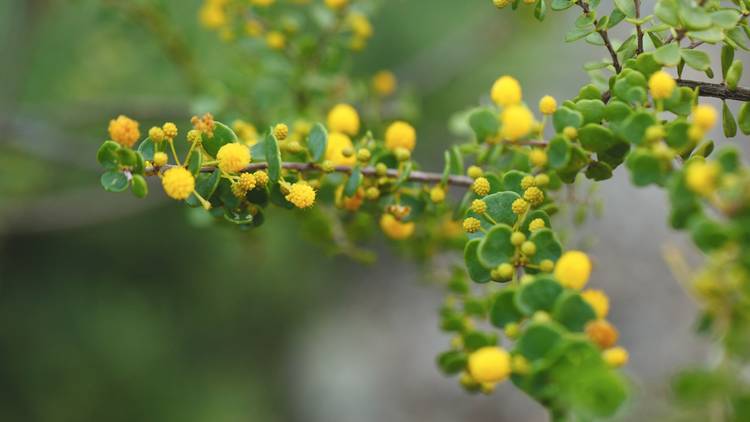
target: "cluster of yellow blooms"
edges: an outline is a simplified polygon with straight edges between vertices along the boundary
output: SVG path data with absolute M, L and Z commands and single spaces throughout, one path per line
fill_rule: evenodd
M 522 103 L 522 90 L 520 84 L 515 78 L 506 75 L 501 77 L 494 82 L 490 92 L 490 96 L 493 102 L 502 108 L 499 117 L 501 127 L 498 139 L 516 142 L 534 133 L 540 134 L 542 127 L 536 123 L 533 113 Z M 539 111 L 544 115 L 551 115 L 557 110 L 557 101 L 552 97 L 548 95 L 539 100 Z M 546 155 L 544 161 L 546 162 Z

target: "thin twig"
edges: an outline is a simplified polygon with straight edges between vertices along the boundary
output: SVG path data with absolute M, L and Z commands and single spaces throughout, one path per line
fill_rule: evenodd
M 637 45 L 636 54 L 640 54 L 644 52 L 643 43 L 643 39 L 644 35 L 640 24 L 636 24 L 637 40 Z M 640 8 L 641 4 L 640 0 L 634 0 L 635 8 L 635 18 L 640 21 Z
M 616 73 L 620 73 L 622 69 L 616 52 L 614 49 L 609 37 L 607 29 L 596 30 L 600 35 L 612 59 L 612 63 L 616 71 Z M 588 15 L 590 12 L 589 5 L 581 0 L 579 0 L 575 3 L 580 6 L 585 14 Z M 593 24 L 595 27 L 598 26 L 598 20 L 594 20 Z
M 699 96 L 710 97 L 748 102 L 750 101 L 750 89 L 739 87 L 731 91 L 726 85 L 722 84 L 697 81 L 690 80 L 678 79 L 677 85 L 692 88 L 699 88 Z
M 418 171 L 413 171 L 409 174 L 408 181 L 430 184 L 436 184 L 442 182 L 443 178 L 443 174 Z M 289 170 L 302 171 L 322 171 L 319 164 L 314 163 L 286 162 L 281 165 L 282 167 Z M 470 187 L 473 183 L 473 179 L 467 176 L 456 175 L 452 175 L 447 178 L 446 184 L 455 186 Z M 244 172 L 251 172 L 268 168 L 268 163 L 264 162 L 259 162 L 251 164 L 242 170 Z M 145 173 L 150 176 L 156 175 L 161 170 L 174 167 L 174 165 L 168 165 L 160 167 L 146 167 Z M 362 175 L 368 177 L 378 177 L 375 167 L 366 167 L 361 169 Z M 353 170 L 353 166 L 335 166 L 333 171 L 339 173 L 351 174 Z M 400 176 L 399 170 L 394 169 L 388 169 L 386 176 L 392 178 L 396 178 Z M 217 168 L 213 166 L 207 166 L 200 169 L 201 173 L 211 173 Z

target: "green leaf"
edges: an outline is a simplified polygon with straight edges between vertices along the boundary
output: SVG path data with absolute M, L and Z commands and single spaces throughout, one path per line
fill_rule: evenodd
M 119 144 L 113 141 L 105 141 L 100 147 L 97 153 L 97 160 L 104 168 L 112 170 L 118 168 L 118 156 L 117 151 L 121 148 Z
M 187 168 L 194 176 L 198 175 L 202 167 L 202 152 L 199 150 L 194 150 L 191 154 L 190 159 L 188 163 Z
M 511 210 L 511 206 L 514 201 L 520 197 L 517 193 L 509 191 L 497 192 L 486 196 L 482 198 L 487 205 L 487 209 L 486 213 L 493 219 L 495 223 L 489 220 L 483 215 L 477 214 L 470 210 L 466 213 L 466 217 L 473 217 L 479 219 L 483 228 L 487 230 L 493 227 L 496 223 L 510 226 L 514 225 L 517 217 Z M 481 232 L 467 235 L 471 238 L 481 237 L 485 234 Z
M 471 279 L 478 283 L 485 283 L 491 281 L 490 271 L 483 266 L 480 262 L 477 253 L 481 239 L 471 239 L 466 244 L 464 250 L 464 259 L 467 270 Z
M 750 135 L 750 103 L 746 102 L 740 106 L 738 115 L 738 119 L 739 127 L 743 134 Z
M 634 185 L 639 186 L 646 186 L 650 184 L 655 184 L 659 185 L 663 183 L 666 173 L 663 165 L 660 159 L 648 150 L 642 149 L 637 149 L 628 156 L 626 161 L 626 165 L 631 171 L 631 179 Z
M 565 42 L 572 42 L 584 38 L 593 32 L 594 32 L 594 27 L 593 26 L 582 28 L 575 27 L 565 34 Z
M 570 143 L 562 136 L 555 136 L 549 143 L 547 147 L 548 162 L 551 168 L 556 169 L 564 168 L 568 163 L 571 157 Z
M 517 309 L 521 311 L 524 315 L 531 316 L 537 311 L 551 311 L 553 308 L 558 296 L 562 293 L 563 287 L 555 280 L 550 276 L 537 276 L 532 282 L 522 285 L 515 297 L 515 302 Z
M 584 124 L 589 123 L 599 123 L 604 117 L 605 104 L 599 99 L 581 99 L 576 104 L 576 108 L 582 115 L 584 119 Z
M 277 183 L 281 177 L 281 156 L 277 140 L 273 134 L 273 130 L 271 130 L 265 137 L 264 143 L 265 157 L 268 166 L 267 170 L 270 182 L 273 183 Z
M 529 240 L 535 244 L 537 248 L 536 252 L 530 259 L 531 264 L 538 264 L 545 260 L 557 261 L 561 255 L 562 251 L 562 246 L 553 231 L 548 228 L 545 228 L 534 232 L 530 237 Z
M 552 10 L 559 11 L 565 10 L 571 7 L 575 4 L 575 0 L 551 0 L 551 2 L 550 6 Z
M 694 39 L 702 41 L 709 43 L 718 43 L 724 39 L 724 35 L 723 31 L 717 28 L 710 28 L 705 30 L 697 31 L 693 31 L 689 32 L 689 36 Z
M 205 199 L 210 200 L 217 188 L 221 179 L 221 172 L 219 169 L 215 169 L 212 173 L 200 173 L 196 178 L 195 191 Z M 193 207 L 200 207 L 201 203 L 195 195 L 191 194 L 186 200 L 186 205 Z
M 148 192 L 148 186 L 146 181 L 144 177 L 139 174 L 135 174 L 137 175 L 133 175 L 131 187 L 131 190 L 134 195 L 139 198 L 143 198 L 147 196 Z
M 468 357 L 467 354 L 459 350 L 452 350 L 441 353 L 437 358 L 438 367 L 446 374 L 457 374 L 465 369 L 468 361 Z
M 636 14 L 635 3 L 633 0 L 614 0 L 615 5 L 626 17 L 631 18 L 636 18 Z
M 348 197 L 353 197 L 356 193 L 360 186 L 362 179 L 362 173 L 361 169 L 359 165 L 355 165 L 348 179 L 344 189 L 344 195 Z
M 657 123 L 655 118 L 651 113 L 644 111 L 633 114 L 623 122 L 619 129 L 620 136 L 626 141 L 632 144 L 639 145 L 643 143 L 646 130 Z
M 131 167 L 137 164 L 138 157 L 136 152 L 131 149 L 127 148 L 121 148 L 116 151 L 117 159 L 120 165 Z
M 561 345 L 563 337 L 563 331 L 552 323 L 531 323 L 528 327 L 518 339 L 515 350 L 532 363 L 536 362 L 555 352 L 557 347 Z
M 558 298 L 554 308 L 553 315 L 554 319 L 570 330 L 576 332 L 581 332 L 589 321 L 596 319 L 596 314 L 594 310 L 582 297 L 579 293 L 572 291 L 567 291 Z
M 608 163 L 604 162 L 596 161 L 592 161 L 587 167 L 585 174 L 586 177 L 591 180 L 598 181 L 606 180 L 611 178 L 613 173 L 612 167 Z
M 691 232 L 692 238 L 695 243 L 702 251 L 707 253 L 723 246 L 729 239 L 729 235 L 726 227 L 719 223 L 706 217 L 696 217 L 690 222 L 689 227 Z
M 732 113 L 727 104 L 726 101 L 722 101 L 722 116 L 723 130 L 725 137 L 730 138 L 736 136 L 737 132 L 737 124 Z
M 682 4 L 678 9 L 678 14 L 680 19 L 688 30 L 696 30 L 707 29 L 713 24 L 710 16 L 703 8 L 697 7 L 693 7 L 692 5 Z
M 677 12 L 678 7 L 676 0 L 661 0 L 656 3 L 654 10 L 654 14 L 663 22 L 673 27 L 679 26 L 679 18 Z
M 503 263 L 509 263 L 515 253 L 515 246 L 511 243 L 510 238 L 513 231 L 510 226 L 503 224 L 498 224 L 487 232 L 479 246 L 478 255 L 480 261 L 485 268 L 494 268 Z
M 106 191 L 111 192 L 121 192 L 127 189 L 128 185 L 128 180 L 127 176 L 123 173 L 118 171 L 108 171 L 101 175 L 100 180 L 101 184 Z
M 729 45 L 723 44 L 721 51 L 721 59 L 722 75 L 723 79 L 726 79 L 727 72 L 732 63 L 734 59 L 735 52 L 735 48 Z
M 137 151 L 142 155 L 145 160 L 149 161 L 153 161 L 154 155 L 157 149 L 155 144 L 150 137 L 142 141 L 139 145 Z
M 591 123 L 578 130 L 579 140 L 582 146 L 587 150 L 594 152 L 603 152 L 615 145 L 617 142 L 611 130 L 595 123 Z
M 478 142 L 484 142 L 497 136 L 499 129 L 499 123 L 497 114 L 486 108 L 475 110 L 469 117 L 469 124 L 476 136 Z
M 520 195 L 526 190 L 522 188 L 521 183 L 524 178 L 530 174 L 516 170 L 510 170 L 503 175 L 503 184 L 504 190 L 508 191 L 512 191 Z
M 516 293 L 515 288 L 506 288 L 496 294 L 490 308 L 489 317 L 491 323 L 496 327 L 503 329 L 508 323 L 517 323 L 522 319 L 523 315 L 519 309 L 516 306 L 514 298 Z
M 701 71 L 705 71 L 709 69 L 710 65 L 710 58 L 705 52 L 697 50 L 691 49 L 681 49 L 680 53 L 686 64 L 692 68 Z
M 659 63 L 666 66 L 676 66 L 680 62 L 681 58 L 680 51 L 679 47 L 677 43 L 668 43 L 657 49 L 654 53 L 654 59 Z
M 204 149 L 210 156 L 215 157 L 222 146 L 229 143 L 238 142 L 237 136 L 231 128 L 220 122 L 215 122 L 213 136 L 209 138 L 208 134 L 202 134 L 202 145 Z
M 741 18 L 741 14 L 737 11 L 733 9 L 721 9 L 710 13 L 710 17 L 713 24 L 720 28 L 725 29 L 731 29 L 735 27 Z
M 539 21 L 543 21 L 546 16 L 547 10 L 546 1 L 544 0 L 538 0 L 535 7 L 534 11 L 534 15 Z
M 739 81 L 742 76 L 743 70 L 743 62 L 739 60 L 735 60 L 730 67 L 727 72 L 726 77 L 726 85 L 729 90 L 736 90 Z
M 469 352 L 474 351 L 484 347 L 497 345 L 497 336 L 493 334 L 485 333 L 478 331 L 474 331 L 464 334 L 463 339 L 464 346 Z
M 666 144 L 680 153 L 681 153 L 693 146 L 694 146 L 690 140 L 688 133 L 690 125 L 685 118 L 680 118 L 669 123 L 666 127 Z
M 317 122 L 311 129 L 307 139 L 307 144 L 314 162 L 321 162 L 325 157 L 327 146 L 328 135 L 324 126 Z
M 583 115 L 579 112 L 564 106 L 557 109 L 553 116 L 553 123 L 555 131 L 559 133 L 563 131 L 565 127 L 569 127 L 579 128 L 583 123 Z

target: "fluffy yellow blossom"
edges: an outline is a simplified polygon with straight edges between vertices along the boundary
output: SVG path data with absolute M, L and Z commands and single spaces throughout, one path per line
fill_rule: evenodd
M 249 165 L 251 160 L 251 156 L 249 148 L 246 145 L 234 142 L 223 145 L 219 150 L 216 157 L 219 162 L 218 165 L 221 171 L 229 173 L 237 173 Z
M 649 89 L 651 94 L 654 99 L 659 100 L 670 98 L 676 86 L 676 83 L 674 79 L 669 73 L 660 70 L 652 74 L 648 82 Z
M 550 180 L 549 176 L 546 174 L 539 174 L 535 176 L 535 185 L 538 186 L 546 186 L 549 184 Z
M 379 95 L 384 97 L 390 95 L 394 93 L 397 87 L 397 80 L 395 76 L 392 72 L 385 70 L 381 70 L 374 75 L 372 79 L 372 86 L 374 91 Z
M 373 29 L 371 24 L 365 15 L 357 13 L 352 13 L 349 17 L 349 24 L 353 32 L 357 38 L 365 40 L 371 37 L 373 33 Z
M 554 97 L 547 95 L 540 99 L 539 105 L 539 109 L 541 113 L 548 115 L 555 113 L 557 106 L 557 102 Z
M 624 348 L 620 347 L 614 347 L 604 351 L 602 355 L 604 360 L 610 367 L 617 368 L 623 366 L 628 363 L 629 359 L 629 354 Z
M 171 122 L 166 122 L 162 127 L 164 134 L 168 139 L 172 139 L 176 138 L 178 134 L 178 130 L 175 124 Z
M 532 220 L 529 224 L 529 230 L 533 232 L 536 231 L 543 229 L 546 225 L 544 220 L 540 218 L 537 218 Z
M 256 186 L 257 183 L 256 178 L 253 174 L 249 173 L 241 173 L 238 183 L 240 187 L 246 191 L 253 190 Z
M 470 208 L 473 212 L 478 214 L 482 214 L 487 211 L 487 205 L 485 201 L 480 199 L 476 199 L 472 201 Z
M 435 186 L 429 191 L 431 201 L 434 203 L 441 203 L 445 200 L 446 194 L 445 190 L 440 186 Z
M 394 150 L 397 148 L 404 148 L 412 152 L 416 144 L 416 131 L 410 124 L 402 121 L 395 121 L 387 129 L 385 135 L 385 141 L 386 147 L 390 150 Z
M 249 19 L 245 24 L 244 28 L 247 35 L 254 38 L 262 35 L 264 30 L 262 23 L 255 19 Z
M 496 80 L 491 89 L 491 99 L 497 104 L 506 107 L 519 104 L 521 102 L 522 94 L 521 86 L 515 78 L 508 76 L 503 76 Z
M 353 151 L 353 143 L 349 137 L 341 133 L 334 133 L 329 133 L 325 157 L 326 160 L 329 161 L 335 165 L 354 165 L 356 162 L 356 156 L 353 154 L 346 155 L 343 151 Z
M 494 346 L 487 346 L 477 350 L 470 355 L 468 361 L 468 368 L 471 375 L 475 380 L 481 383 L 495 383 L 503 381 L 509 376 L 511 369 L 510 354 L 502 348 Z
M 289 133 L 289 129 L 287 125 L 283 123 L 279 123 L 274 126 L 273 131 L 274 135 L 277 140 L 285 140 L 287 137 Z
M 472 190 L 476 195 L 481 196 L 485 196 L 490 193 L 491 187 L 489 181 L 484 177 L 480 177 L 475 179 L 472 185 Z
M 215 127 L 215 122 L 213 117 L 211 113 L 205 113 L 202 117 L 194 116 L 190 119 L 195 131 L 196 130 L 203 134 L 207 134 L 208 138 L 212 138 Z
M 137 142 L 140 137 L 139 124 L 137 121 L 131 119 L 123 115 L 121 115 L 110 121 L 108 129 L 110 137 L 112 140 L 126 147 L 132 147 Z
M 598 318 L 605 318 L 609 311 L 609 299 L 607 295 L 602 290 L 589 289 L 582 292 L 581 295 L 586 302 L 593 308 Z
M 163 129 L 159 127 L 152 127 L 151 129 L 150 127 L 148 134 L 149 134 L 149 138 L 155 143 L 159 143 L 163 141 L 165 137 L 165 135 Z
M 511 0 L 493 0 L 493 4 L 499 9 L 500 9 L 504 8 L 511 4 Z
M 276 50 L 280 50 L 286 47 L 286 38 L 284 34 L 278 31 L 271 31 L 266 34 L 266 43 L 269 48 Z
M 700 105 L 696 106 L 693 110 L 692 116 L 693 120 L 693 123 L 705 132 L 713 128 L 716 123 L 717 119 L 717 112 L 712 106 L 706 105 Z
M 519 215 L 523 214 L 528 211 L 529 207 L 529 203 L 525 200 L 523 198 L 519 198 L 515 200 L 514 200 L 512 204 L 511 205 L 511 209 L 514 214 Z
M 239 119 L 232 122 L 232 128 L 237 135 L 240 140 L 244 143 L 251 146 L 257 143 L 258 135 L 257 130 L 255 126 L 245 121 Z
M 392 214 L 386 213 L 381 216 L 380 223 L 381 228 L 386 235 L 392 239 L 399 240 L 403 240 L 412 236 L 415 230 L 415 222 L 407 222 L 405 223 L 398 220 Z
M 592 265 L 588 256 L 584 252 L 574 250 L 565 252 L 556 263 L 554 273 L 557 280 L 565 287 L 576 289 L 581 289 L 587 283 L 591 273 Z
M 327 118 L 327 125 L 330 132 L 340 132 L 351 136 L 355 135 L 359 132 L 360 124 L 360 118 L 355 108 L 347 104 L 338 104 L 329 111 Z
M 518 140 L 528 135 L 531 131 L 534 125 L 534 116 L 525 106 L 519 105 L 513 105 L 505 108 L 501 114 L 502 130 L 502 134 L 504 138 L 513 141 Z
M 529 154 L 529 160 L 533 167 L 542 167 L 546 165 L 548 160 L 548 156 L 544 150 L 539 148 L 532 148 Z
M 162 183 L 165 193 L 170 197 L 177 200 L 182 200 L 187 199 L 194 190 L 195 186 L 195 180 L 193 175 L 186 169 L 182 167 L 174 167 L 164 172 L 162 179 Z
M 473 179 L 476 179 L 483 176 L 483 171 L 479 166 L 473 165 L 469 167 L 467 171 L 467 175 Z
M 289 193 L 285 196 L 286 200 L 301 209 L 312 207 L 315 201 L 316 195 L 315 190 L 308 184 L 299 182 L 292 184 L 289 188 Z
M 206 1 L 199 11 L 199 20 L 203 26 L 209 29 L 217 29 L 226 25 L 227 23 L 227 17 L 223 2 L 215 1 Z
M 266 7 L 271 5 L 276 1 L 274 0 L 250 0 L 250 3 L 255 6 L 264 7 Z
M 619 336 L 617 329 L 607 321 L 603 319 L 599 319 L 590 322 L 586 325 L 585 330 L 586 335 L 596 344 L 603 349 L 607 349 L 615 345 Z
M 269 178 L 268 174 L 264 171 L 260 170 L 253 172 L 253 175 L 255 178 L 257 186 L 261 187 L 265 187 L 268 183 L 269 182 Z
M 471 217 L 465 218 L 462 225 L 464 230 L 468 233 L 474 233 L 480 230 L 481 228 L 481 223 L 477 218 Z
M 718 177 L 720 172 L 720 168 L 718 164 L 714 162 L 697 161 L 690 163 L 686 170 L 685 180 L 688 188 L 693 191 L 703 196 L 707 196 L 713 193 L 716 187 Z
M 155 152 L 153 158 L 153 160 L 154 166 L 159 167 L 166 165 L 168 161 L 168 157 L 166 153 L 162 152 Z
M 542 190 L 534 186 L 532 186 L 525 190 L 523 195 L 524 199 L 534 206 L 541 204 L 544 200 L 544 194 Z
M 347 0 L 325 0 L 325 5 L 330 8 L 335 10 L 339 10 L 342 9 L 347 6 L 349 1 Z
M 563 129 L 563 136 L 570 140 L 576 140 L 578 137 L 578 132 L 576 128 L 571 126 L 568 126 Z
M 533 186 L 535 186 L 535 177 L 530 175 L 523 177 L 520 183 L 520 187 L 525 190 Z

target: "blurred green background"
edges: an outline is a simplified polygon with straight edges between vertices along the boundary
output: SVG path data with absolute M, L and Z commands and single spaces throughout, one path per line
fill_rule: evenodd
M 277 209 L 259 231 L 247 232 L 206 227 L 202 220 L 164 199 L 154 184 L 147 200 L 105 193 L 98 185 L 99 170 L 94 158 L 110 118 L 123 113 L 142 121 L 142 130 L 155 122 L 171 119 L 185 126 L 194 111 L 190 87 L 145 27 L 96 0 L 5 0 L 0 3 L 0 277 L 0 420 L 5 421 L 450 421 L 545 420 L 540 408 L 506 384 L 493 397 L 470 397 L 436 371 L 433 358 L 449 340 L 438 332 L 435 312 L 441 301 L 440 289 L 422 281 L 430 277 L 377 242 L 378 264 L 370 268 L 330 255 L 307 237 L 294 215 Z M 443 149 L 455 140 L 448 129 L 451 116 L 480 102 L 497 76 L 511 73 L 521 81 L 530 104 L 546 93 L 562 98 L 573 96 L 587 79 L 581 62 L 601 56 L 595 48 L 561 43 L 573 15 L 551 14 L 543 25 L 532 19 L 531 10 L 495 12 L 488 0 L 383 0 L 370 47 L 355 59 L 354 74 L 366 77 L 383 68 L 394 70 L 401 84 L 413 92 L 420 106 L 418 160 L 441 163 Z M 659 259 L 658 244 L 634 250 L 644 238 L 670 238 L 664 225 L 663 196 L 659 191 L 631 189 L 621 173 L 602 195 L 614 213 L 588 227 L 602 239 L 598 266 L 610 265 L 607 281 L 597 285 L 613 289 L 613 321 L 622 327 L 625 346 L 632 350 L 637 396 L 666 397 L 663 376 L 681 363 L 701 354 L 689 332 L 693 308 Z M 152 0 L 163 6 L 171 22 L 187 39 L 202 74 L 216 81 L 233 78 L 229 48 L 197 25 L 198 0 Z M 635 405 L 625 418 L 658 414 L 663 403 L 651 400 Z M 624 219 L 623 192 L 650 205 Z M 650 334 L 629 330 L 653 317 Z M 617 257 L 640 259 L 637 271 Z M 647 295 L 637 287 L 662 279 Z M 628 234 L 611 238 L 607 233 L 628 228 Z M 654 323 L 657 310 L 670 316 Z M 659 344 L 667 331 L 673 338 Z

